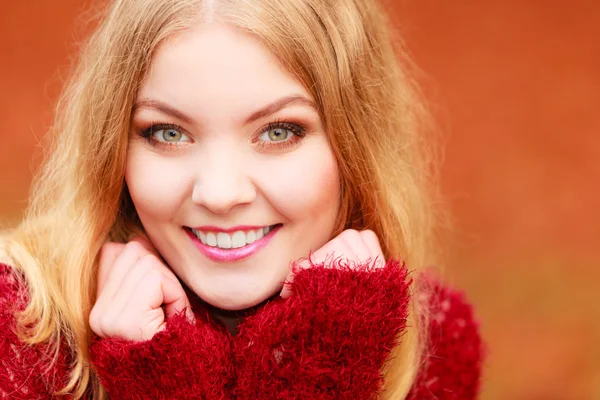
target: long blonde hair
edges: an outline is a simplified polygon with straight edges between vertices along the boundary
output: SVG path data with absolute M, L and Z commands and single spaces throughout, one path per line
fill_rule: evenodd
M 58 353 L 60 343 L 67 343 L 74 359 L 68 384 L 57 395 L 72 393 L 77 399 L 90 389 L 95 398 L 105 398 L 105 392 L 89 367 L 88 352 L 91 333 L 87 320 L 95 300 L 97 256 L 106 239 L 125 241 L 135 232 L 143 232 L 124 182 L 127 143 L 133 102 L 157 46 L 174 33 L 198 23 L 216 20 L 232 25 L 257 37 L 314 96 L 337 158 L 341 176 L 342 204 L 336 234 L 346 228 L 373 229 L 380 239 L 386 258 L 402 257 L 413 270 L 428 262 L 434 218 L 431 207 L 432 167 L 428 140 L 423 134 L 427 119 L 422 102 L 408 73 L 410 62 L 399 42 L 392 42 L 385 15 L 380 6 L 371 0 L 115 0 L 107 9 L 99 26 L 83 50 L 78 64 L 60 99 L 52 132 L 54 140 L 52 150 L 34 184 L 30 203 L 23 222 L 4 239 L 5 250 L 17 271 L 24 276 L 29 292 L 30 303 L 19 316 L 20 337 L 29 344 L 47 343 Z M 422 326 L 414 300 L 407 330 L 384 371 L 386 399 L 404 398 L 413 383 L 420 362 Z

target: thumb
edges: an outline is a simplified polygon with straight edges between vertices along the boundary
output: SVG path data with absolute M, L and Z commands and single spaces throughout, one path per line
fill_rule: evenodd
M 291 297 L 292 293 L 292 284 L 294 280 L 294 270 L 297 269 L 301 270 L 309 267 L 310 263 L 308 259 L 301 259 L 295 262 L 290 263 L 290 271 L 284 283 L 281 291 L 280 296 L 284 299 Z
M 185 310 L 188 320 L 193 323 L 195 319 L 191 310 L 190 302 L 186 295 L 184 290 L 180 283 L 175 281 L 164 274 L 161 282 L 161 286 L 163 297 L 163 302 L 165 305 L 165 310 L 166 318 L 169 318 Z

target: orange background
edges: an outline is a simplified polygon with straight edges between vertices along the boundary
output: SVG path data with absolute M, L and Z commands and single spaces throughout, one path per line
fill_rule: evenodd
M 443 170 L 443 188 L 457 222 L 445 268 L 450 282 L 465 290 L 477 309 L 490 353 L 486 368 L 482 399 L 600 399 L 600 311 L 599 304 L 600 256 L 600 107 L 600 3 L 593 1 L 472 1 L 396 0 L 390 8 L 411 52 L 425 73 L 420 77 L 447 139 L 446 161 Z M 32 171 L 39 164 L 39 144 L 50 123 L 54 104 L 71 57 L 77 53 L 75 38 L 86 29 L 81 0 L 37 0 L 33 2 L 3 1 L 0 5 L 0 35 L 3 60 L 0 64 L 0 111 L 4 125 L 0 143 L 0 221 L 3 225 L 17 222 L 25 206 Z

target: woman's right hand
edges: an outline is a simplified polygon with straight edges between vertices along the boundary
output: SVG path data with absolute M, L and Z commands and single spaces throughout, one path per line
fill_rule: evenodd
M 160 259 L 157 252 L 147 239 L 138 237 L 126 244 L 110 242 L 103 245 L 99 260 L 96 302 L 90 314 L 89 321 L 92 331 L 101 337 L 115 337 L 135 341 L 143 341 L 151 339 L 156 333 L 164 329 L 166 325 L 166 319 L 184 310 L 189 320 L 193 322 L 193 316 L 188 299 L 182 286 L 175 275 Z

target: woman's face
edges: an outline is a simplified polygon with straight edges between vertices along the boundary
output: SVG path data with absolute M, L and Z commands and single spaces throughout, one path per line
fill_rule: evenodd
M 156 52 L 146 78 L 139 91 L 134 112 L 127 160 L 126 179 L 131 197 L 148 236 L 169 265 L 185 284 L 204 300 L 217 307 L 230 310 L 244 309 L 257 304 L 280 291 L 289 270 L 290 261 L 306 256 L 326 243 L 332 234 L 340 203 L 340 189 L 337 165 L 313 99 L 298 81 L 283 68 L 278 59 L 253 37 L 224 25 L 203 25 L 170 37 Z

